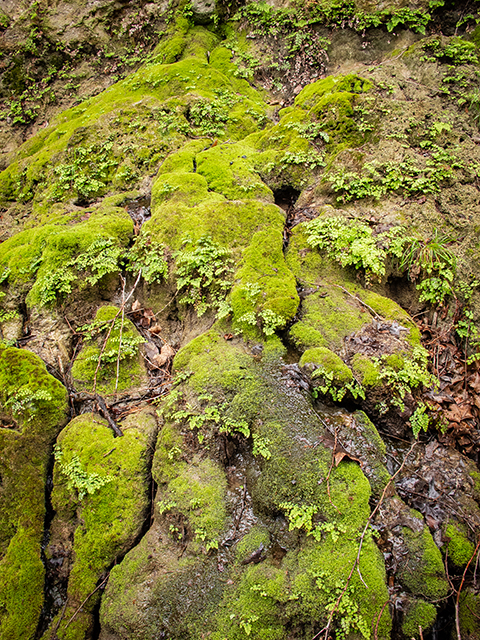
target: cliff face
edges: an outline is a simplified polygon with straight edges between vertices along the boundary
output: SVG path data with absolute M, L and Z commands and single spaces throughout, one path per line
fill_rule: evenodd
M 480 606 L 473 569 L 477 561 L 480 522 L 479 425 L 479 244 L 480 109 L 477 7 L 454 2 L 284 2 L 237 4 L 200 0 L 190 3 L 121 2 L 5 3 L 0 13 L 1 80 L 0 267 L 0 639 L 153 640 L 158 638 L 265 639 L 478 637 Z

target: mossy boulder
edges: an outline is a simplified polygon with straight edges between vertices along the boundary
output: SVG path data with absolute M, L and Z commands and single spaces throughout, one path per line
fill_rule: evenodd
M 112 575 L 101 614 L 106 634 L 125 636 L 127 628 L 141 629 L 141 638 L 151 638 L 153 627 L 165 629 L 174 637 L 199 633 L 189 598 L 182 602 L 173 593 L 183 593 L 192 583 L 205 590 L 201 609 L 202 627 L 216 638 L 241 638 L 247 631 L 259 637 L 285 637 L 285 626 L 295 626 L 298 637 L 309 637 L 327 618 L 328 605 L 336 597 L 335 584 L 345 580 L 358 552 L 357 538 L 369 515 L 370 486 L 357 463 L 343 462 L 328 475 L 332 453 L 321 444 L 326 429 L 302 394 L 281 385 L 275 374 L 279 362 L 268 358 L 256 360 L 241 341 L 230 342 L 213 329 L 189 343 L 175 356 L 174 369 L 185 380 L 163 408 L 166 423 L 159 437 L 154 469 L 159 488 L 154 528 L 157 532 L 130 554 Z M 378 615 L 386 594 L 383 561 L 370 536 L 364 538 L 360 566 L 368 591 L 357 576 L 353 578 L 336 624 L 346 618 L 352 630 L 360 630 Z M 229 475 L 229 490 L 223 474 L 229 460 L 243 465 L 244 479 L 241 484 Z M 379 620 L 378 637 L 388 637 L 391 623 L 387 613 Z M 180 551 L 174 557 L 158 539 L 158 532 Z M 149 603 L 144 612 L 137 607 L 125 606 L 128 599 Z M 123 595 L 128 575 L 133 575 L 126 599 Z M 153 585 L 147 587 L 147 575 L 156 575 Z M 186 484 L 187 474 L 193 474 L 193 484 Z M 215 564 L 218 570 L 213 580 L 211 572 Z M 239 507 L 246 515 L 237 519 Z M 211 494 L 208 504 L 202 501 Z
M 433 600 L 443 597 L 448 593 L 448 584 L 441 554 L 433 539 L 428 527 L 424 526 L 418 530 L 414 530 L 408 527 L 403 527 L 403 535 L 409 554 L 409 562 L 400 567 L 398 572 L 399 578 L 409 589 L 415 595 Z
M 56 512 L 47 554 L 49 560 L 54 562 L 57 549 L 62 548 L 70 567 L 67 590 L 68 606 L 51 623 L 59 638 L 69 639 L 84 638 L 91 633 L 93 622 L 92 613 L 99 600 L 97 586 L 108 578 L 108 573 L 114 561 L 132 547 L 142 530 L 149 506 L 149 476 L 151 456 L 149 449 L 154 441 L 157 427 L 154 414 L 145 409 L 122 424 L 123 436 L 115 438 L 111 429 L 98 416 L 82 415 L 71 421 L 60 434 L 57 443 L 52 504 Z M 43 637 L 49 638 L 50 630 Z
M 461 636 L 467 640 L 478 640 L 480 637 L 478 622 L 478 617 L 480 614 L 480 597 L 471 589 L 467 589 L 461 593 L 459 601 L 459 619 Z
M 43 603 L 43 587 L 45 571 L 41 558 L 41 546 L 45 514 L 45 487 L 48 462 L 50 458 L 52 443 L 67 419 L 67 393 L 62 384 L 48 373 L 42 361 L 32 353 L 21 349 L 0 347 L 0 397 L 1 401 L 0 460 L 0 637 L 18 639 L 30 638 L 34 635 Z

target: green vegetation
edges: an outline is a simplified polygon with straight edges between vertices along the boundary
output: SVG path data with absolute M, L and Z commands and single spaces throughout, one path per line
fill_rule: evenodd
M 448 560 L 456 567 L 461 568 L 465 567 L 474 554 L 475 548 L 468 538 L 464 527 L 450 523 L 445 527 L 444 532 L 447 539 Z
M 52 527 L 52 544 L 61 543 L 62 530 L 69 528 L 74 531 L 72 551 L 76 560 L 68 578 L 68 606 L 62 619 L 58 615 L 53 624 L 59 623 L 58 636 L 64 638 L 82 638 L 91 624 L 91 614 L 99 599 L 99 594 L 95 593 L 84 605 L 81 613 L 72 620 L 67 631 L 66 626 L 78 607 L 94 590 L 99 580 L 111 566 L 114 560 L 129 549 L 141 530 L 148 503 L 148 494 L 146 453 L 150 437 L 155 428 L 154 418 L 145 413 L 136 414 L 135 420 L 124 423 L 124 436 L 115 439 L 113 432 L 98 416 L 82 415 L 70 422 L 59 436 L 54 472 L 54 486 L 52 501 L 56 514 Z
M 43 534 L 45 510 L 45 481 L 52 442 L 66 421 L 67 411 L 67 394 L 64 386 L 49 374 L 40 358 L 29 351 L 3 346 L 0 350 L 0 398 L 3 422 L 0 432 L 0 473 L 1 481 L 0 502 L 0 637 L 21 640 L 34 635 L 43 603 L 44 568 L 41 558 L 41 545 Z M 26 600 L 30 604 L 25 608 Z
M 100 393 L 107 394 L 118 391 L 123 392 L 142 382 L 146 376 L 144 365 L 139 353 L 139 345 L 145 342 L 129 319 L 123 318 L 119 309 L 113 306 L 105 306 L 98 310 L 94 323 L 83 328 L 89 336 L 81 351 L 75 360 L 72 367 L 72 376 L 81 387 L 90 390 L 97 389 Z
M 368 198 L 377 200 L 389 193 L 401 193 L 406 197 L 420 193 L 425 194 L 434 194 L 439 192 L 442 185 L 455 178 L 455 170 L 463 166 L 461 161 L 447 150 L 437 145 L 432 145 L 430 155 L 421 166 L 411 157 L 407 156 L 400 162 L 390 162 L 380 165 L 373 163 L 364 163 L 362 173 L 341 170 L 326 177 L 335 192 L 340 194 L 337 198 L 338 202 L 348 202 Z
M 431 628 L 436 619 L 437 613 L 435 606 L 422 600 L 414 600 L 404 613 L 404 621 L 402 625 L 402 630 L 406 637 L 415 637 L 419 632 L 419 627 L 421 628 L 423 633 L 427 633 Z
M 328 349 L 321 347 L 311 349 L 307 349 L 303 354 L 300 360 L 299 365 L 311 371 L 312 384 L 314 388 L 312 393 L 315 398 L 320 394 L 325 395 L 329 395 L 334 401 L 339 402 L 344 398 L 347 392 L 355 399 L 359 397 L 365 399 L 364 391 L 354 378 L 352 372 L 348 366 L 342 361 L 340 357 Z
M 420 279 L 417 288 L 420 292 L 420 300 L 434 304 L 441 304 L 447 296 L 453 294 L 453 283 L 456 266 L 456 257 L 448 247 L 452 239 L 435 231 L 433 237 L 425 241 L 405 233 L 405 229 L 399 226 L 388 231 L 374 235 L 374 230 L 363 222 L 356 220 L 346 222 L 342 216 L 336 217 L 319 217 L 306 225 L 308 233 L 307 241 L 310 246 L 326 251 L 328 256 L 339 263 L 342 267 L 351 266 L 364 272 L 367 284 L 373 279 L 380 280 L 385 276 L 387 260 L 396 263 L 399 271 L 407 274 L 412 281 Z
M 201 236 L 195 245 L 190 237 L 183 240 L 183 248 L 176 255 L 176 267 L 177 289 L 182 295 L 180 302 L 186 304 L 193 304 L 198 316 L 202 315 L 210 308 L 215 309 L 219 318 L 225 317 L 231 310 L 225 299 L 226 295 L 231 287 L 231 274 L 233 269 L 229 251 L 213 242 L 210 236 Z
M 81 500 L 88 494 L 92 494 L 106 484 L 114 479 L 111 475 L 101 476 L 94 472 L 89 474 L 85 470 L 82 466 L 78 455 L 74 454 L 67 463 L 64 459 L 63 453 L 59 445 L 56 445 L 54 449 L 55 453 L 55 461 L 58 465 L 59 470 L 67 479 L 67 489 L 70 491 L 76 490 L 78 493 L 78 499 Z

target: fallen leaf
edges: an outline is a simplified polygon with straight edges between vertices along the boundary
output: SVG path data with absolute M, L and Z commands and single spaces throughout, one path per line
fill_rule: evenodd
M 174 356 L 176 352 L 174 348 L 170 345 L 168 344 L 164 344 L 161 349 L 161 355 L 166 357 L 167 359 Z
M 445 416 L 449 421 L 459 423 L 467 419 L 471 419 L 474 417 L 470 409 L 470 405 L 466 404 L 462 405 L 450 405 L 450 410 L 445 412 Z
M 154 334 L 160 334 L 162 330 L 161 326 L 157 324 L 156 324 L 151 327 L 150 327 L 149 331 Z
M 468 382 L 469 386 L 473 389 L 475 393 L 480 394 L 480 376 L 477 372 L 474 377 Z
M 136 312 L 143 308 L 142 307 L 141 303 L 137 300 L 135 300 L 132 305 L 132 311 L 135 312 Z

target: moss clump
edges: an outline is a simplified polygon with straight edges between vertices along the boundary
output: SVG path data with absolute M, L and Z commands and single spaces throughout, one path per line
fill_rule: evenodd
M 344 339 L 349 335 L 359 330 L 371 321 L 371 315 L 348 296 L 338 287 L 326 285 L 322 290 L 308 296 L 303 303 L 303 315 L 301 321 L 293 325 L 290 334 L 297 347 L 302 349 L 319 346 L 326 347 L 334 351 L 340 351 L 343 346 Z M 312 344 L 305 341 L 312 339 L 316 342 Z
M 146 379 L 146 372 L 139 351 L 139 345 L 145 341 L 139 334 L 131 321 L 122 317 L 121 311 L 117 307 L 111 306 L 100 307 L 93 322 L 92 336 L 86 343 L 77 357 L 72 368 L 72 376 L 80 386 L 90 391 L 95 387 L 100 392 L 104 394 L 110 394 L 117 391 L 124 392 L 134 387 L 140 386 Z M 118 380 L 117 379 L 117 360 L 120 362 Z M 97 372 L 99 361 L 100 365 Z
M 43 603 L 44 569 L 40 554 L 40 532 L 35 528 L 25 529 L 20 526 L 11 540 L 4 557 L 0 561 L 0 637 L 11 640 L 24 640 L 34 636 Z
M 396 303 L 390 299 L 371 291 L 355 287 L 352 292 L 359 296 L 363 302 L 369 306 L 378 314 L 387 320 L 396 321 L 410 332 L 406 336 L 406 341 L 413 347 L 421 345 L 421 336 L 420 331 L 408 314 Z
M 450 523 L 444 529 L 444 534 L 447 539 L 448 558 L 456 568 L 464 568 L 473 555 L 475 548 L 473 544 L 469 541 L 463 528 Z
M 435 543 L 428 528 L 424 526 L 420 531 L 414 531 L 407 527 L 403 527 L 403 537 L 409 551 L 409 564 L 399 570 L 399 579 L 414 595 L 433 600 L 444 597 L 448 592 L 448 583 L 446 579 L 441 553 Z
M 92 624 L 91 613 L 100 596 L 94 595 L 66 629 L 67 622 L 79 606 L 92 591 L 116 558 L 125 553 L 131 546 L 141 530 L 148 505 L 148 484 L 147 447 L 156 426 L 152 416 L 138 415 L 124 426 L 124 437 L 115 438 L 110 428 L 96 416 L 82 415 L 71 421 L 59 435 L 58 444 L 62 452 L 62 458 L 55 463 L 52 503 L 57 514 L 52 525 L 51 545 L 69 543 L 61 538 L 63 531 L 74 528 L 73 551 L 74 562 L 68 579 L 68 607 L 57 631 L 58 638 L 71 640 L 83 637 Z M 79 499 L 74 476 L 66 474 L 67 465 L 76 456 L 87 475 L 94 474 L 110 479 L 108 483 Z M 58 620 L 54 620 L 51 625 L 55 626 Z
M 226 489 L 226 482 L 225 475 L 222 469 L 208 458 L 203 460 L 196 456 L 188 463 L 177 464 L 174 477 L 162 487 L 158 494 L 157 509 L 161 515 L 166 514 L 167 519 L 173 515 L 181 515 L 187 522 L 195 543 L 190 545 L 190 553 L 200 552 L 203 547 L 206 551 L 218 548 L 219 537 L 225 526 L 226 520 L 226 510 L 224 502 L 224 496 Z M 157 460 L 155 466 L 158 471 L 155 478 L 158 483 L 164 478 L 162 466 Z M 174 456 L 179 453 L 171 447 L 167 455 Z
M 350 369 L 341 359 L 341 358 L 328 349 L 324 348 L 313 348 L 305 351 L 300 360 L 299 364 L 300 366 L 314 371 L 319 368 L 325 372 L 333 374 L 333 383 L 340 384 L 348 382 L 353 379 L 353 375 Z
M 9 167 L 0 174 L 0 199 L 5 203 L 15 198 L 25 202 L 32 200 L 35 212 L 46 212 L 51 203 L 75 197 L 81 205 L 107 193 L 109 189 L 124 190 L 139 181 L 141 173 L 158 167 L 168 154 L 185 142 L 188 136 L 237 139 L 259 129 L 258 121 L 264 118 L 266 107 L 259 93 L 233 74 L 237 68 L 225 56 L 216 36 L 201 27 L 189 28 L 182 17 L 176 24 L 176 33 L 168 47 L 168 56 L 160 48 L 154 61 L 107 90 L 58 116 L 48 128 L 20 147 Z M 213 47 L 219 50 L 208 60 Z M 53 167 L 51 162 L 54 156 L 56 161 Z
M 270 543 L 270 535 L 267 528 L 258 525 L 254 526 L 244 537 L 243 536 L 236 546 L 236 558 L 238 562 L 242 562 L 249 558 L 251 554 L 257 551 L 261 548 L 267 549 Z
M 360 353 L 355 353 L 351 361 L 351 364 L 353 371 L 361 376 L 361 385 L 366 386 L 375 387 L 381 385 L 380 373 L 378 367 L 374 364 L 370 358 Z
M 1 479 L 0 502 L 0 637 L 15 640 L 21 640 L 33 636 L 43 604 L 43 592 L 44 570 L 40 555 L 45 513 L 45 490 L 46 470 L 53 440 L 67 419 L 67 394 L 63 385 L 47 373 L 44 363 L 34 353 L 14 348 L 0 348 L 0 397 L 3 426 L 0 430 L 0 475 Z
M 160 436 L 155 461 L 155 476 L 160 486 L 162 512 L 157 518 L 164 530 L 181 513 L 187 530 L 193 529 L 191 509 L 182 490 L 175 495 L 175 485 L 182 487 L 189 468 L 184 461 L 193 432 L 202 442 L 202 457 L 193 456 L 193 477 L 196 484 L 198 461 L 209 451 L 217 451 L 215 436 L 224 420 L 241 421 L 253 436 L 253 444 L 261 442 L 268 450 L 268 456 L 257 456 L 258 468 L 247 471 L 247 484 L 257 522 L 238 543 L 233 561 L 229 568 L 229 584 L 222 589 L 220 604 L 203 614 L 204 627 L 216 638 L 239 638 L 247 632 L 260 638 L 284 638 L 285 626 L 297 626 L 309 631 L 326 619 L 326 607 L 336 596 L 337 586 L 346 576 L 358 550 L 354 541 L 369 515 L 370 485 L 357 464 L 343 463 L 331 471 L 329 482 L 330 499 L 325 481 L 331 462 L 331 452 L 317 444 L 324 427 L 303 396 L 288 392 L 275 375 L 276 363 L 253 359 L 240 344 L 225 341 L 222 335 L 212 330 L 191 342 L 177 353 L 174 363 L 174 372 L 193 373 L 180 385 L 176 396 L 171 397 L 164 409 L 167 422 Z M 383 561 L 368 535 L 362 551 L 361 570 L 369 591 L 355 577 L 336 624 L 342 627 L 345 617 L 352 631 L 361 629 L 370 624 L 387 597 Z M 270 514 L 284 513 L 290 529 L 288 543 L 289 550 L 281 562 L 269 552 L 278 534 L 278 525 L 272 525 Z M 243 563 L 252 552 L 260 549 L 262 544 L 265 561 L 257 566 Z M 379 623 L 379 637 L 387 638 L 391 624 L 388 612 Z M 169 564 L 179 585 L 187 578 L 179 566 Z M 195 542 L 188 538 L 185 559 L 196 549 Z M 296 510 L 310 514 L 300 524 L 295 519 Z M 156 599 L 166 597 L 165 586 L 159 584 Z M 236 432 L 229 437 L 246 444 L 246 437 Z M 204 389 L 209 389 L 210 399 L 205 400 Z M 305 442 L 317 443 L 315 447 L 305 446 Z M 209 473 L 216 486 L 215 474 Z M 205 423 L 208 407 L 211 412 Z M 215 408 L 220 412 L 217 420 Z
M 83 220 L 75 224 L 68 218 L 57 224 L 47 224 L 24 230 L 5 241 L 0 248 L 0 264 L 7 281 L 12 286 L 17 287 L 28 286 L 27 302 L 30 306 L 51 304 L 58 298 L 72 292 L 73 288 L 81 289 L 86 287 L 89 281 L 98 281 L 105 275 L 118 272 L 120 268 L 118 263 L 122 247 L 126 246 L 133 231 L 133 224 L 131 218 L 123 208 L 106 205 L 83 212 Z M 79 256 L 83 256 L 83 261 L 79 262 Z
M 434 605 L 423 600 L 414 600 L 408 607 L 404 613 L 404 619 L 402 625 L 402 631 L 405 636 L 409 638 L 418 636 L 420 626 L 423 633 L 427 633 L 431 628 L 436 620 L 437 612 Z
M 469 590 L 463 590 L 460 596 L 459 607 L 459 615 L 460 629 L 462 636 L 467 638 L 470 640 L 479 640 L 480 636 L 478 621 L 480 614 L 480 598 L 478 594 L 476 594 Z

